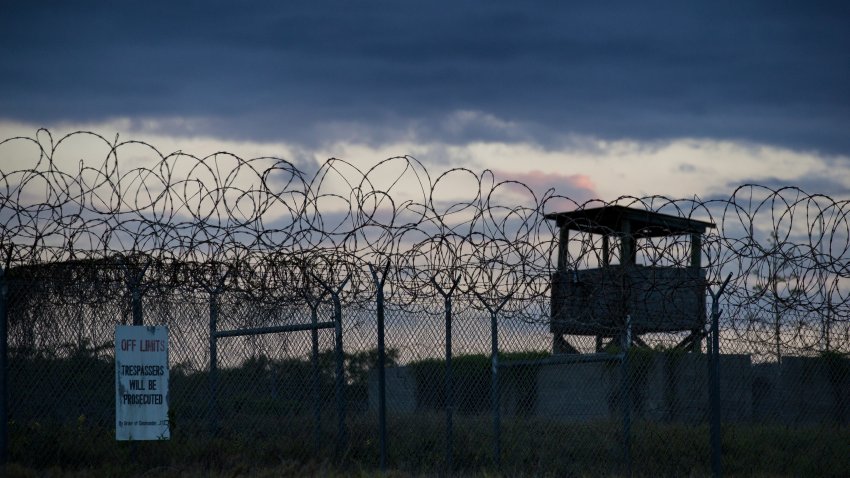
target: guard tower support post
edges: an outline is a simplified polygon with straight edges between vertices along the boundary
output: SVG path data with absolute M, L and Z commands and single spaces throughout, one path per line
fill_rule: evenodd
M 691 256 L 690 267 L 697 270 L 701 270 L 701 255 L 702 235 L 698 233 L 691 233 Z M 691 341 L 687 343 L 685 348 L 692 352 L 702 352 L 702 340 L 705 335 L 705 330 L 703 326 L 692 330 L 690 337 L 691 337 Z

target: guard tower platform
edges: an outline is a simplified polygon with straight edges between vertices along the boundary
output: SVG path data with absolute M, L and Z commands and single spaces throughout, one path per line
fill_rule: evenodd
M 701 243 L 706 229 L 716 227 L 713 223 L 615 205 L 565 212 L 546 214 L 546 219 L 555 221 L 559 229 L 558 261 L 556 271 L 552 276 L 550 330 L 553 334 L 553 353 L 579 353 L 569 342 L 568 336 L 595 336 L 597 353 L 606 348 L 605 339 L 610 339 L 609 344 L 619 342 L 627 347 L 633 345 L 647 347 L 640 335 L 659 333 L 689 333 L 676 347 L 700 351 L 705 321 L 706 274 L 701 267 Z M 665 265 L 636 264 L 640 242 L 644 239 L 663 238 L 677 236 L 668 240 Z M 574 231 L 580 238 L 572 242 L 580 244 L 584 256 L 592 254 L 594 267 L 579 269 L 569 260 L 570 235 Z

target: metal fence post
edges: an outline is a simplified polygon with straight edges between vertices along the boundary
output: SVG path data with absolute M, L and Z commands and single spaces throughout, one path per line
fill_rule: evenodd
M 320 392 L 319 346 L 318 341 L 318 302 L 309 303 L 311 311 L 311 322 L 313 326 L 311 333 L 311 360 L 312 374 L 311 393 L 313 402 L 314 426 L 314 449 L 319 451 L 320 441 L 321 413 Z
M 337 459 L 342 458 L 342 453 L 346 446 L 348 439 L 345 427 L 345 356 L 342 346 L 342 304 L 339 299 L 339 294 L 345 287 L 351 277 L 350 275 L 346 276 L 336 289 L 333 289 L 319 277 L 314 274 L 313 277 L 331 297 L 334 308 L 334 354 L 336 357 L 336 407 L 337 421 L 336 444 L 336 453 Z
M 321 424 L 322 420 L 321 416 L 320 377 L 319 354 L 318 319 L 318 310 L 321 303 L 327 292 L 327 287 L 320 295 L 316 296 L 312 293 L 313 288 L 309 286 L 312 275 L 308 272 L 306 265 L 302 264 L 299 269 L 301 274 L 307 285 L 300 292 L 302 297 L 309 308 L 311 313 L 311 367 L 312 371 L 311 390 L 311 396 L 313 403 L 313 408 L 314 430 L 313 437 L 315 450 L 319 450 L 321 445 Z
M 335 452 L 338 459 L 342 457 L 344 449 L 347 445 L 346 412 L 345 379 L 343 342 L 341 302 L 339 295 L 350 279 L 350 275 L 346 276 L 339 286 L 334 290 L 318 276 L 313 275 L 314 278 L 331 297 L 333 305 L 335 336 L 335 354 L 336 368 L 335 391 L 337 403 L 337 416 L 338 420 L 336 448 Z
M 341 457 L 347 441 L 347 436 L 345 423 L 346 419 L 345 375 L 344 372 L 344 354 L 343 343 L 342 322 L 341 303 L 337 291 L 331 294 L 333 305 L 335 329 L 335 349 L 336 373 L 335 388 L 337 403 L 337 420 L 338 418 L 336 453 L 338 458 Z
M 444 298 L 445 316 L 445 355 L 446 359 L 445 368 L 445 389 L 446 411 L 446 473 L 451 474 L 453 467 L 453 421 L 454 399 L 454 387 L 452 364 L 452 299 L 450 294 Z
M 512 293 L 505 297 L 496 308 L 492 308 L 481 295 L 475 292 L 475 294 L 491 314 L 491 401 L 493 420 L 494 441 L 493 446 L 494 464 L 500 468 L 501 460 L 500 392 L 499 379 L 498 340 L 497 318 L 498 314 L 511 297 Z
M 710 436 L 712 476 L 718 478 L 722 476 L 721 425 L 720 395 L 719 376 L 720 371 L 719 360 L 719 319 L 720 313 L 719 300 L 732 276 L 731 272 L 716 293 L 709 292 L 712 299 L 711 332 L 709 363 L 709 391 L 710 413 Z
M 135 281 L 131 285 L 132 306 L 133 326 L 143 326 L 143 314 L 142 299 L 139 282 Z
M 313 274 L 313 277 L 331 297 L 333 305 L 335 336 L 335 354 L 336 368 L 335 391 L 337 402 L 337 416 L 338 420 L 336 450 L 335 452 L 338 459 L 341 458 L 344 450 L 347 445 L 346 414 L 345 380 L 341 301 L 339 295 L 351 278 L 348 274 L 335 290 L 333 289 L 319 277 Z
M 499 365 L 498 358 L 498 343 L 497 320 L 497 313 L 491 310 L 491 397 L 493 417 L 494 435 L 494 460 L 497 467 L 500 466 L 501 447 L 500 424 L 500 417 L 499 376 L 498 369 Z
M 446 424 L 446 448 L 445 452 L 446 456 L 446 475 L 451 474 L 453 467 L 453 421 L 454 399 L 454 386 L 452 364 L 452 296 L 460 281 L 460 277 L 456 277 L 453 281 L 451 288 L 446 292 L 432 277 L 431 281 L 438 292 L 444 299 L 445 323 L 445 380 L 444 384 L 445 390 Z
M 234 268 L 228 264 L 226 272 L 219 277 L 214 286 L 208 283 L 202 284 L 209 295 L 209 389 L 208 407 L 209 422 L 211 433 L 216 433 L 218 428 L 217 411 L 218 367 L 217 369 L 217 340 L 219 336 L 217 325 L 219 314 L 219 299 L 221 292 L 225 290 L 225 284 L 228 277 L 234 272 Z
M 632 476 L 631 443 L 631 404 L 632 400 L 630 379 L 632 379 L 629 368 L 630 367 L 629 352 L 632 340 L 631 333 L 631 315 L 626 316 L 626 326 L 622 338 L 621 384 L 621 392 L 623 407 L 623 436 L 624 444 L 623 453 L 624 467 L 626 476 Z
M 378 409 L 379 421 L 380 465 L 381 472 L 386 472 L 387 446 L 386 441 L 387 437 L 386 432 L 386 377 L 385 368 L 386 364 L 385 343 L 385 335 L 384 286 L 390 264 L 388 260 L 381 277 L 379 279 L 375 269 L 372 264 L 369 264 L 369 269 L 375 283 L 376 289 L 376 297 L 378 338 L 378 391 L 379 405 Z
M 6 274 L 7 269 L 0 267 L 0 466 L 6 465 L 8 454 L 8 419 L 9 415 L 8 404 L 9 389 L 8 384 L 8 337 L 7 304 L 8 288 Z
M 125 258 L 122 256 L 118 258 L 119 264 L 124 270 L 126 284 L 129 289 L 131 297 L 131 309 L 134 327 L 143 325 L 143 314 L 142 297 L 144 294 L 142 284 L 144 276 L 152 261 L 147 260 L 139 272 L 132 271 Z
M 212 433 L 216 433 L 217 429 L 217 335 L 217 323 L 219 312 L 218 291 L 211 291 L 209 299 L 209 380 L 209 393 L 208 412 L 210 429 Z

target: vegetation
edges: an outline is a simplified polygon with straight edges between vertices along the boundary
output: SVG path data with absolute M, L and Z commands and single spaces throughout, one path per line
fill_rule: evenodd
M 325 422 L 322 429 L 322 446 L 316 451 L 310 446 L 312 425 L 308 420 L 282 420 L 259 429 L 230 428 L 235 424 L 226 422 L 217 436 L 187 430 L 177 431 L 169 442 L 115 442 L 111 429 L 81 423 L 49 428 L 32 425 L 12 427 L 12 460 L 20 469 L 77 471 L 94 470 L 101 476 L 155 475 L 157 470 L 170 477 L 201 469 L 210 474 L 247 475 L 259 470 L 277 467 L 299 474 L 377 474 L 378 445 L 374 414 L 360 414 L 347 421 L 350 439 L 342 457 L 334 457 L 334 428 Z M 621 428 L 618 423 L 561 424 L 533 420 L 507 419 L 503 427 L 503 455 L 501 472 L 508 476 L 616 476 L 624 474 Z M 850 428 L 789 428 L 782 426 L 733 425 L 723 428 L 724 470 L 729 476 L 842 476 L 850 466 L 847 444 L 850 440 Z M 633 425 L 632 466 L 635 476 L 707 476 L 710 470 L 707 426 L 637 422 Z M 444 416 L 436 412 L 402 416 L 392 415 L 389 420 L 389 468 L 408 474 L 440 473 L 444 465 Z M 456 420 L 454 464 L 460 475 L 493 474 L 491 422 L 487 416 L 461 417 Z
M 345 441 L 339 441 L 334 393 L 335 360 L 331 351 L 319 356 L 319 401 L 312 396 L 313 366 L 309 360 L 254 357 L 233 368 L 221 369 L 218 376 L 217 423 L 209 420 L 209 373 L 175 365 L 171 371 L 172 440 L 159 442 L 116 442 L 114 438 L 113 362 L 98 355 L 97 349 L 84 347 L 61 358 L 31 355 L 13 357 L 11 365 L 12 416 L 9 423 L 11 466 L 2 471 L 3 476 L 47 476 L 65 474 L 84 476 L 229 476 L 378 475 L 379 439 L 376 413 L 368 408 L 368 379 L 378 359 L 375 350 L 345 355 L 347 412 Z M 621 422 L 615 420 L 578 423 L 554 421 L 521 412 L 533 405 L 533 385 L 524 384 L 530 395 L 520 399 L 516 413 L 505 414 L 502 423 L 502 464 L 497 473 L 493 463 L 493 432 L 489 398 L 490 358 L 484 355 L 457 356 L 453 361 L 456 393 L 453 464 L 459 476 L 618 476 L 626 473 Z M 843 476 L 850 467 L 850 428 L 842 425 L 794 427 L 727 422 L 724 426 L 723 449 L 724 471 L 729 476 Z M 388 418 L 389 477 L 443 473 L 445 464 L 444 361 L 426 360 L 408 364 L 416 379 L 420 405 L 416 413 L 391 413 Z M 635 476 L 708 476 L 710 469 L 707 424 L 644 421 L 636 417 L 632 425 L 632 470 Z M 533 380 L 533 360 L 547 355 L 544 351 L 500 355 L 502 362 L 532 359 L 527 363 L 504 368 L 503 380 Z M 822 358 L 830 376 L 847 377 L 847 359 L 833 356 Z M 645 373 L 649 359 L 636 350 L 629 355 L 633 374 Z M 390 351 L 387 362 L 397 363 L 397 353 Z

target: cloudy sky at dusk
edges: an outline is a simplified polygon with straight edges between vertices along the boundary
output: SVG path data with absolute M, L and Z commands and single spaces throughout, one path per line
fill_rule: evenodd
M 499 178 L 518 179 L 541 191 L 550 187 L 577 199 L 659 194 L 681 197 L 724 195 L 743 182 L 799 186 L 812 193 L 850 198 L 850 5 L 846 2 L 741 1 L 687 2 L 483 2 L 312 1 L 272 2 L 40 2 L 3 2 L 0 19 L 0 139 L 18 135 L 33 136 L 40 126 L 59 134 L 81 129 L 147 141 L 166 153 L 180 149 L 200 157 L 223 149 L 246 158 L 270 154 L 307 167 L 334 156 L 365 168 L 389 156 L 412 155 L 437 172 L 455 166 L 494 170 Z M 12 167 L 9 156 L 0 158 L 0 168 Z

